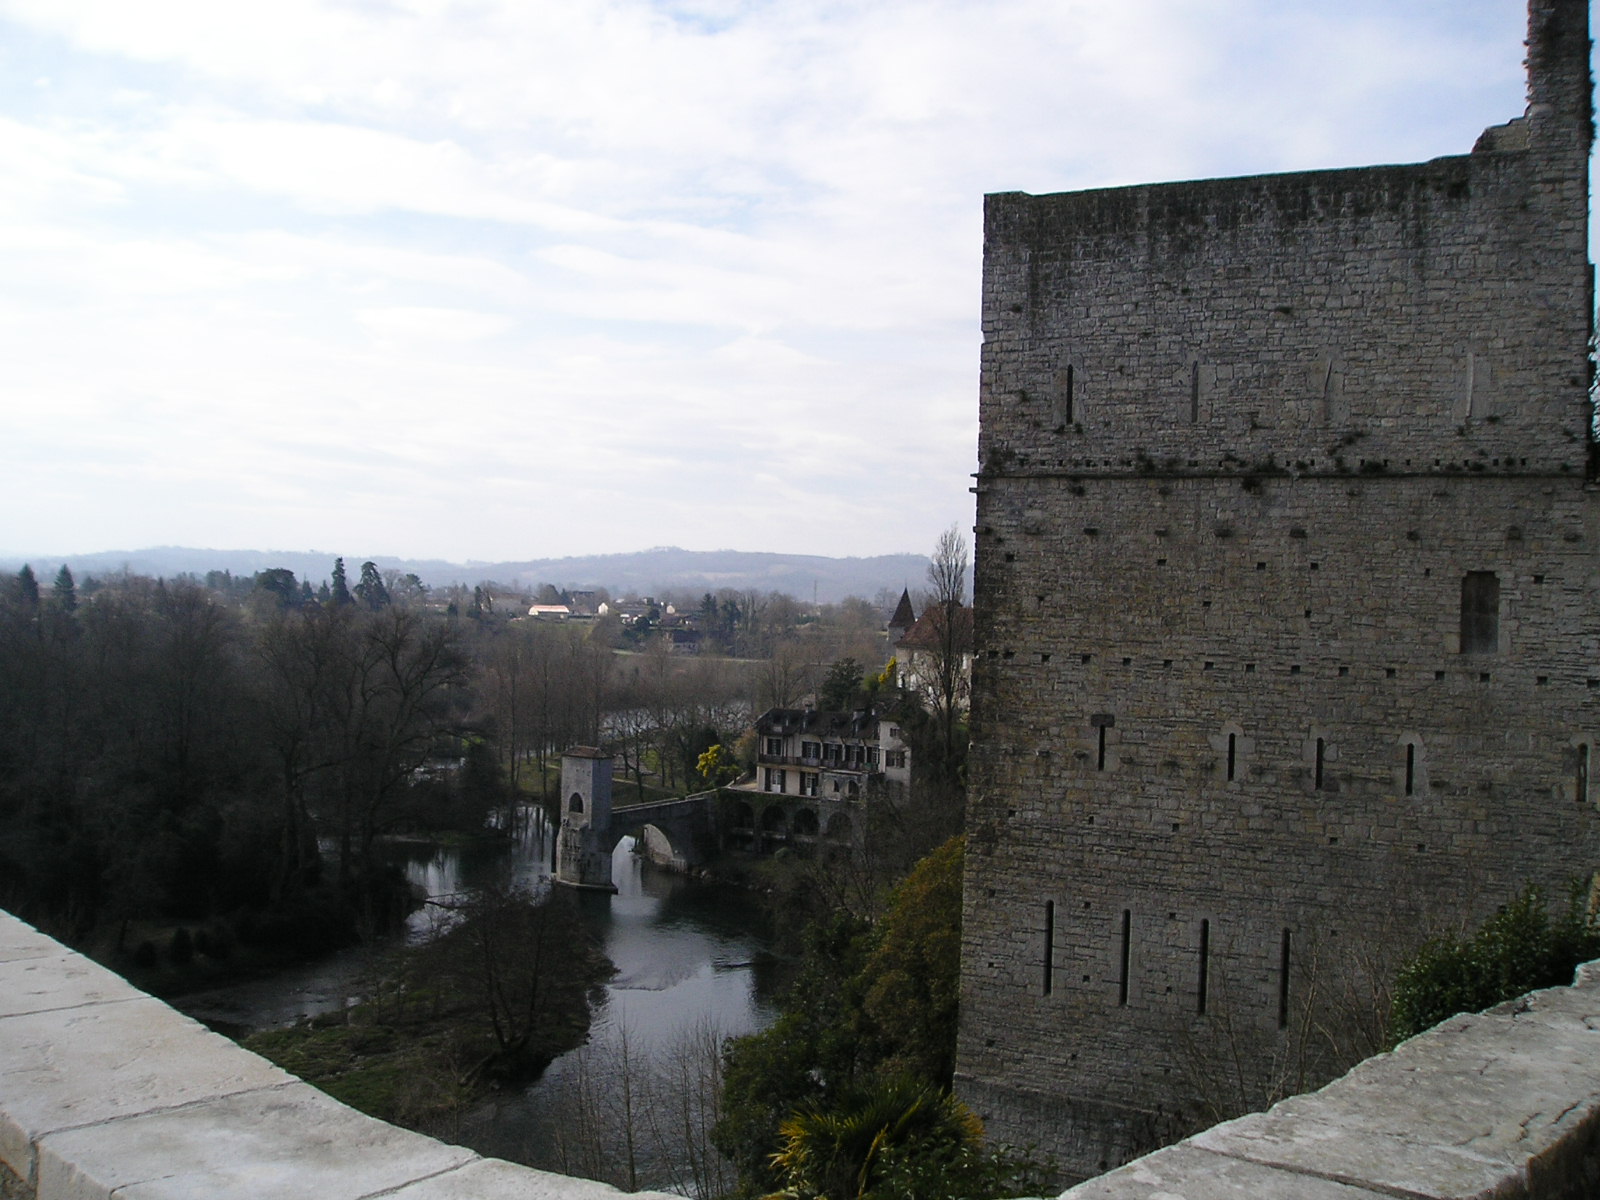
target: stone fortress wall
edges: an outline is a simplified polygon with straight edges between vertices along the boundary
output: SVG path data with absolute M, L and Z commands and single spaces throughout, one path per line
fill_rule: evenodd
M 1535 0 L 1530 9 L 1528 115 L 1486 134 L 1472 155 L 1414 165 L 1116 189 L 1057 196 L 995 195 L 987 199 L 975 580 L 977 631 L 958 1089 L 1001 1136 L 1054 1149 L 1077 1174 L 1099 1172 L 1182 1132 L 1207 1105 L 1253 1104 L 1327 1079 L 1335 1057 L 1321 1032 L 1345 1019 L 1343 989 L 1364 987 L 1435 924 L 1479 919 L 1531 880 L 1556 896 L 1600 865 L 1600 793 L 1591 780 L 1600 693 L 1600 630 L 1588 388 L 1592 291 L 1586 244 L 1590 96 L 1586 2 Z

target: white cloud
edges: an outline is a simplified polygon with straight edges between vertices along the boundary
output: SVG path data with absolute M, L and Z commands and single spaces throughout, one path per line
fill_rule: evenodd
M 6 364 L 0 467 L 33 505 L 0 518 L 0 544 L 352 544 L 457 558 L 677 543 L 859 553 L 923 547 L 966 511 L 974 448 L 981 194 L 1419 158 L 1467 150 L 1479 129 L 1520 110 L 1521 1 L 1356 0 L 1335 8 L 1305 0 L 909 0 L 441 2 L 298 0 L 251 6 L 184 0 L 0 0 L 0 27 L 40 59 L 0 108 L 0 360 Z

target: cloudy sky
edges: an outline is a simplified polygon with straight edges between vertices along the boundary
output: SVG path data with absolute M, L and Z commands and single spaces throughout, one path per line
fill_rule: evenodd
M 941 529 L 970 520 L 975 444 L 982 195 L 1429 158 L 1468 150 L 1480 129 L 1523 111 L 1521 0 L 353 0 L 0 0 L 0 472 L 0 552 L 56 555 L 163 544 L 497 560 L 678 545 L 843 555 L 929 550 Z

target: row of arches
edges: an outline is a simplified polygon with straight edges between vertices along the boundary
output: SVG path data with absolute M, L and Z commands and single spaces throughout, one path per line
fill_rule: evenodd
M 851 844 L 855 835 L 855 826 L 850 816 L 842 811 L 828 814 L 825 821 L 813 807 L 805 806 L 795 808 L 779 803 L 766 804 L 758 813 L 749 802 L 739 801 L 734 804 L 730 817 L 730 839 L 735 846 L 760 852 L 770 852 L 786 845 L 810 846 L 819 843 L 841 846 Z

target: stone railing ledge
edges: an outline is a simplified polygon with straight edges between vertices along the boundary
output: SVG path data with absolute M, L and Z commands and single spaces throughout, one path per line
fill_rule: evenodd
M 490 1159 L 362 1115 L 138 990 L 113 974 L 0 911 L 0 1200 L 210 1200 L 359 1200 L 378 1196 L 420 1200 L 611 1200 L 622 1195 L 615 1188 Z M 676 1200 L 661 1193 L 635 1193 L 642 1200 Z
M 1367 1060 L 1317 1092 L 1291 1097 L 1268 1110 L 1231 1120 L 1063 1193 L 1063 1200 L 1131 1200 L 1163 1196 L 1202 1200 L 1212 1197 L 1409 1197 L 1418 1200 L 1568 1200 L 1600 1194 L 1600 962 L 1580 966 L 1573 986 L 1537 991 L 1479 1014 L 1459 1015 L 1385 1053 Z

